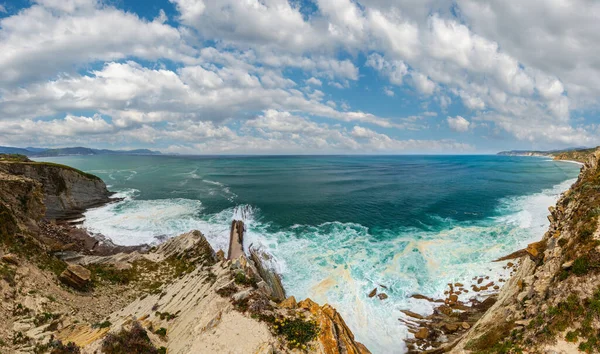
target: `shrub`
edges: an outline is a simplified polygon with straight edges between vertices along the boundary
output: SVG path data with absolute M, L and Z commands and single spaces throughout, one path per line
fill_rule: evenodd
M 163 327 L 159 328 L 159 329 L 155 331 L 155 334 L 160 335 L 158 336 L 165 337 L 167 334 L 167 329 Z
M 316 338 L 319 332 L 319 328 L 316 322 L 311 320 L 307 320 L 297 317 L 292 319 L 284 318 L 279 318 L 274 320 L 273 328 L 278 335 L 282 335 L 287 340 L 290 347 L 305 349 L 307 344 Z
M 573 273 L 579 276 L 584 275 L 588 272 L 589 266 L 589 262 L 587 258 L 588 257 L 582 257 L 578 258 L 574 261 L 572 269 Z
M 102 343 L 102 351 L 106 354 L 157 354 L 162 353 L 151 342 L 145 329 L 137 322 L 133 322 L 130 330 L 122 330 L 116 334 L 108 334 Z
M 65 345 L 59 340 L 57 341 L 52 341 L 49 345 L 51 349 L 50 354 L 79 354 L 81 353 L 80 349 L 77 345 L 72 342 L 69 342 L 69 343 Z
M 93 324 L 92 327 L 92 328 L 101 329 L 105 328 L 109 328 L 112 324 L 111 322 L 106 320 L 106 321 L 101 322 Z

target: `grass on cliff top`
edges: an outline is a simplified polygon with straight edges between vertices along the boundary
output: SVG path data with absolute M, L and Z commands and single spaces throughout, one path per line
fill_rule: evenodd
M 30 160 L 27 156 L 18 154 L 0 154 L 0 161 L 30 165 L 34 165 L 55 167 L 67 169 L 75 172 L 89 179 L 98 180 L 102 180 L 97 176 L 84 172 L 73 167 L 61 164 L 49 162 L 39 162 Z
M 101 178 L 95 175 L 88 173 L 82 171 L 73 167 L 61 164 L 49 162 L 40 162 L 33 161 L 29 162 L 22 162 L 22 164 L 47 166 L 67 169 L 75 172 L 89 179 L 97 180 L 102 181 Z
M 27 156 L 19 154 L 0 154 L 0 161 L 19 162 L 31 162 L 31 161 Z

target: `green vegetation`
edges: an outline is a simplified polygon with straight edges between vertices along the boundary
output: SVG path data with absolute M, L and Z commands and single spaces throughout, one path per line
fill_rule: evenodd
M 319 327 L 315 321 L 305 319 L 300 317 L 290 319 L 284 318 L 275 319 L 275 322 L 272 327 L 277 334 L 283 336 L 287 341 L 289 346 L 292 348 L 306 349 L 307 344 L 316 338 L 319 332 Z
M 167 333 L 167 329 L 163 327 L 159 328 L 159 329 L 155 331 L 155 335 L 156 334 L 162 337 L 166 337 Z
M 251 317 L 266 323 L 269 325 L 274 334 L 284 337 L 286 340 L 290 349 L 298 348 L 299 349 L 306 350 L 309 343 L 317 338 L 319 331 L 319 327 L 316 321 L 307 319 L 300 315 L 292 318 L 287 318 L 282 316 L 266 315 L 259 313 L 253 313 Z
M 80 354 L 81 352 L 79 347 L 75 344 L 72 341 L 65 345 L 59 340 L 51 340 L 49 343 L 41 345 L 39 343 L 34 349 L 34 353 L 37 354 L 47 353 L 54 354 Z
M 31 160 L 29 160 L 27 156 L 19 154 L 0 154 L 0 161 L 19 162 L 31 162 Z
M 99 329 L 109 328 L 112 324 L 110 321 L 107 320 L 102 322 L 96 323 L 95 322 L 92 326 L 92 328 Z
M 0 279 L 2 279 L 7 282 L 10 286 L 15 286 L 15 280 L 16 270 L 9 266 L 4 264 L 0 264 Z
M 120 270 L 116 268 L 112 265 L 102 264 L 91 264 L 86 267 L 89 269 L 92 275 L 91 278 L 93 283 L 96 284 L 100 280 L 106 281 L 115 284 L 127 284 L 136 279 L 133 269 L 128 269 Z
M 158 312 L 158 310 L 155 314 L 157 318 L 158 316 L 161 320 L 165 320 L 169 321 L 177 317 L 179 315 L 175 314 L 171 314 L 168 312 Z
M 491 329 L 487 330 L 484 334 L 477 338 L 470 341 L 466 344 L 465 348 L 470 350 L 474 353 L 481 354 L 489 354 L 496 353 L 500 354 L 517 353 L 521 353 L 522 350 L 517 343 L 521 340 L 521 332 L 514 330 L 514 322 L 505 322 Z
M 239 285 L 252 286 L 256 289 L 257 285 L 256 280 L 253 279 L 246 276 L 246 274 L 242 271 L 240 271 L 235 274 L 234 278 L 234 282 Z
M 55 314 L 47 312 L 43 312 L 45 313 L 37 314 L 33 321 L 36 326 L 40 326 L 47 323 L 60 317 L 60 314 Z
M 67 266 L 65 262 L 55 257 L 49 253 L 32 237 L 20 234 L 21 231 L 11 211 L 4 204 L 0 203 L 0 243 L 4 245 L 9 252 L 17 254 L 37 264 L 40 269 L 51 271 L 58 276 Z M 0 269 L 0 274 L 5 275 Z
M 149 338 L 146 330 L 141 326 L 139 322 L 133 322 L 130 330 L 122 330 L 116 334 L 109 333 L 102 342 L 102 351 L 106 354 L 154 354 L 165 353 L 162 348 L 158 349 L 153 345 Z

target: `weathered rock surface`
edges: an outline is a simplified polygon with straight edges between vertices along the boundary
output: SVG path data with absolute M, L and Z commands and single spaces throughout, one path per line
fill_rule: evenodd
M 91 280 L 91 272 L 87 269 L 80 265 L 76 264 L 70 264 L 60 275 L 60 280 L 64 283 L 76 289 L 81 290 L 85 290 L 89 284 Z
M 370 353 L 366 347 L 360 343 L 356 342 L 353 334 L 347 326 L 342 318 L 336 310 L 328 304 L 320 306 L 308 298 L 298 303 L 298 307 L 309 311 L 315 318 L 320 328 L 318 339 L 320 353 L 333 354 L 341 354 Z
M 151 340 L 157 347 L 165 346 L 169 353 L 185 354 L 190 353 L 287 353 L 294 352 L 284 338 L 278 335 L 272 324 L 255 319 L 260 317 L 279 316 L 283 318 L 305 318 L 319 324 L 318 337 L 305 348 L 306 352 L 319 354 L 370 353 L 363 345 L 355 341 L 352 333 L 336 310 L 328 305 L 320 306 L 308 299 L 296 304 L 295 297 L 289 297 L 278 305 L 271 301 L 272 288 L 262 279 L 255 263 L 242 255 L 234 260 L 198 263 L 197 267 L 190 272 L 164 285 L 155 294 L 147 294 L 137 299 L 123 309 L 112 313 L 108 318 L 109 328 L 102 329 L 83 324 L 73 324 L 59 331 L 56 337 L 65 342 L 73 342 L 82 347 L 82 353 L 92 353 L 100 348 L 103 339 L 107 333 L 115 333 L 135 319 L 148 331 Z M 191 254 L 217 260 L 214 252 L 201 233 L 194 231 L 174 238 L 164 245 L 146 255 L 140 254 L 106 257 L 106 262 L 135 262 L 140 260 L 161 262 Z M 164 337 L 156 336 L 150 329 L 165 328 L 168 334 Z M 88 257 L 87 260 L 99 261 L 99 258 Z M 256 287 L 248 279 L 254 279 Z
M 49 219 L 63 219 L 76 216 L 88 208 L 100 205 L 109 202 L 111 193 L 107 189 L 103 181 L 97 177 L 66 166 L 34 162 L 8 162 L 0 161 L 0 171 L 10 175 L 23 177 L 38 182 L 42 186 L 45 209 L 45 216 Z

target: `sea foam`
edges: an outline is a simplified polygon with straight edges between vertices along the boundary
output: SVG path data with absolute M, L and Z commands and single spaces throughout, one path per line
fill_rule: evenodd
M 271 266 L 283 275 L 283 281 L 288 294 L 301 298 L 309 297 L 320 303 L 329 303 L 338 309 L 358 339 L 375 353 L 405 352 L 406 348 L 401 340 L 409 336 L 407 329 L 398 319 L 403 316 L 399 310 L 408 309 L 423 314 L 430 314 L 433 306 L 425 301 L 413 299 L 409 296 L 416 293 L 441 298 L 448 282 L 460 282 L 468 286 L 473 277 L 487 275 L 498 284 L 499 278 L 508 277 L 504 264 L 491 261 L 514 251 L 541 237 L 547 226 L 547 207 L 555 203 L 560 193 L 568 188 L 575 180 L 570 180 L 533 195 L 508 198 L 500 201 L 496 216 L 475 222 L 459 222 L 449 218 L 439 219 L 436 228 L 403 228 L 381 231 L 374 235 L 367 227 L 354 223 L 329 222 L 314 226 L 300 225 L 279 229 L 262 220 L 259 209 L 250 205 L 238 205 L 213 214 L 203 214 L 202 201 L 180 198 L 153 200 L 137 200 L 137 190 L 122 190 L 117 194 L 123 201 L 87 211 L 84 226 L 93 232 L 102 233 L 118 244 L 129 245 L 155 242 L 158 236 L 174 236 L 192 229 L 201 230 L 215 249 L 227 249 L 231 219 L 243 219 L 247 228 L 245 249 L 251 245 L 261 248 L 273 255 Z M 376 286 L 390 297 L 384 301 L 366 296 Z

